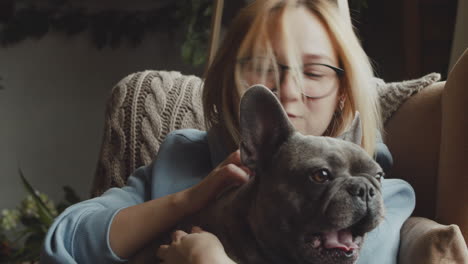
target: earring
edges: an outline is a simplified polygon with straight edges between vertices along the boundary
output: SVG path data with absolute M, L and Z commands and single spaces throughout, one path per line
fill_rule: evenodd
M 343 111 L 344 107 L 344 106 L 346 99 L 344 95 L 341 95 L 339 100 L 338 111 L 341 112 Z

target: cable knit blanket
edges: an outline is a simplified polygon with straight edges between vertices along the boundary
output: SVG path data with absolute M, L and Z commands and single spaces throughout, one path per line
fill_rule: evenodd
M 127 178 L 136 168 L 150 163 L 155 157 L 160 144 L 168 133 L 176 129 L 189 128 L 205 130 L 201 98 L 202 88 L 202 82 L 199 77 L 182 75 L 178 72 L 156 71 L 145 71 L 132 74 L 120 81 L 113 89 L 106 107 L 105 123 L 101 149 L 91 192 L 92 197 L 99 195 L 111 187 L 124 187 Z
M 100 154 L 91 192 L 92 196 L 100 195 L 110 187 L 124 187 L 127 177 L 137 168 L 150 163 L 155 157 L 160 144 L 168 133 L 176 129 L 189 128 L 205 130 L 202 105 L 201 101 L 203 85 L 202 81 L 199 77 L 183 75 L 179 72 L 157 71 L 145 71 L 132 74 L 120 81 L 113 89 L 107 104 L 104 131 Z M 382 116 L 384 121 L 388 120 L 391 116 L 407 98 L 440 79 L 440 74 L 432 73 L 417 79 L 403 82 L 387 83 L 380 79 L 374 79 L 382 109 Z

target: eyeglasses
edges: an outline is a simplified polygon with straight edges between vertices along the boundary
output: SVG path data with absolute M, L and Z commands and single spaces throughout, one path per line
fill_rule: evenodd
M 318 63 L 309 63 L 303 65 L 300 70 L 302 73 L 299 79 L 300 83 L 297 85 L 301 87 L 301 92 L 307 97 L 317 99 L 322 98 L 330 94 L 337 86 L 337 79 L 345 73 L 343 69 L 326 64 Z M 292 70 L 290 66 L 279 64 L 270 59 L 263 57 L 254 57 L 252 58 L 246 58 L 238 61 L 240 68 L 240 76 L 242 83 L 248 87 L 257 84 L 262 84 L 274 91 L 277 91 L 286 70 Z

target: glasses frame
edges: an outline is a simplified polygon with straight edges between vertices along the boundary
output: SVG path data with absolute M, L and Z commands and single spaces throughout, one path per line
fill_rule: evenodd
M 314 65 L 319 65 L 327 67 L 333 70 L 337 75 L 339 77 L 343 76 L 345 72 L 344 69 L 327 64 L 321 63 L 308 63 L 303 65 L 303 66 Z M 292 69 L 291 68 L 291 67 L 287 65 L 276 63 L 278 65 L 280 78 L 283 76 L 284 71 Z M 238 60 L 237 63 L 238 63 L 242 66 L 246 63 L 252 60 L 255 57 L 246 57 L 248 58 L 243 58 Z M 301 92 L 306 98 L 319 99 L 328 96 L 328 94 L 318 97 L 310 96 L 304 93 L 301 88 Z

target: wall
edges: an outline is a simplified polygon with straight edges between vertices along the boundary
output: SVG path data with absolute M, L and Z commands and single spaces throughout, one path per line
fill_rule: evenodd
M 0 91 L 0 209 L 15 207 L 25 194 L 19 178 L 18 167 L 21 167 L 25 175 L 36 189 L 49 195 L 57 201 L 63 198 L 62 186 L 70 185 L 83 197 L 87 197 L 90 187 L 96 163 L 101 140 L 106 99 L 113 85 L 127 74 L 147 69 L 176 70 L 186 74 L 200 74 L 200 70 L 183 64 L 179 56 L 179 46 L 174 43 L 178 40 L 164 34 L 145 39 L 143 44 L 135 49 L 126 47 L 113 50 L 109 48 L 101 50 L 95 48 L 85 33 L 71 38 L 49 34 L 39 41 L 29 40 L 8 48 L 0 48 L 0 75 L 4 79 L 0 84 L 6 87 Z

